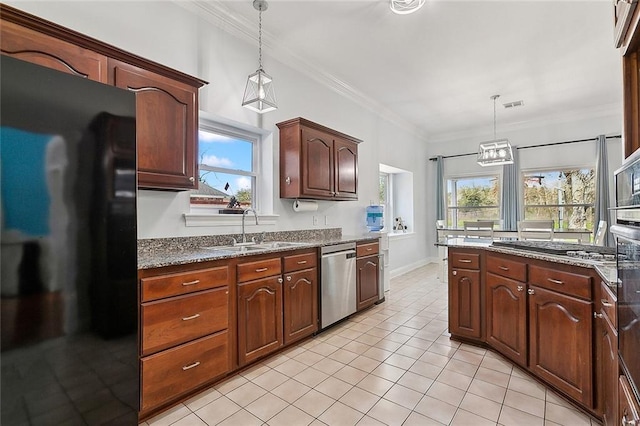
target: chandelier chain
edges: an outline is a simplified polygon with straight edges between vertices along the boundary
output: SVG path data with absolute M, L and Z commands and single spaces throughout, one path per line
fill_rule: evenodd
M 262 69 L 262 5 L 259 9 L 259 69 Z

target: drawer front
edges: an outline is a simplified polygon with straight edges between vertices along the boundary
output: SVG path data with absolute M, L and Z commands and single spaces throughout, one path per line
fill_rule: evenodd
M 146 303 L 141 306 L 142 325 L 141 329 L 142 335 L 142 354 L 146 355 L 228 328 L 228 308 L 229 302 L 228 287 L 221 288 L 191 295 L 181 296 L 167 300 Z
M 225 374 L 230 370 L 228 332 L 224 331 L 141 359 L 141 411 L 148 410 L 175 399 L 195 388 Z
M 378 254 L 379 250 L 379 246 L 378 242 L 373 242 L 375 243 L 358 244 L 356 248 L 356 253 L 357 257 L 362 257 L 371 255 Z
M 529 268 L 529 283 L 541 287 L 554 291 L 581 298 L 590 300 L 592 298 L 591 277 L 584 275 L 545 268 L 532 265 Z
M 222 266 L 213 268 L 189 272 L 163 275 L 141 279 L 141 296 L 142 302 L 184 294 L 229 285 L 229 275 L 228 266 Z
M 251 262 L 241 263 L 237 265 L 237 278 L 238 282 L 244 282 L 262 278 L 282 274 L 281 261 L 280 257 L 276 258 Z
M 467 269 L 479 269 L 480 265 L 480 255 L 475 253 L 466 253 L 452 252 L 449 256 L 449 262 L 450 266 L 454 268 Z
M 312 268 L 317 266 L 317 254 L 315 251 L 312 253 L 308 253 L 290 256 L 286 256 L 283 258 L 284 262 L 284 273 L 300 270 Z
M 600 302 L 601 304 L 602 310 L 606 315 L 610 321 L 613 326 L 613 328 L 617 330 L 617 319 L 616 298 L 610 290 L 608 285 L 601 281 L 601 298 Z
M 491 255 L 487 255 L 486 260 L 486 267 L 487 271 L 500 276 L 522 282 L 526 282 L 526 264 L 518 261 Z

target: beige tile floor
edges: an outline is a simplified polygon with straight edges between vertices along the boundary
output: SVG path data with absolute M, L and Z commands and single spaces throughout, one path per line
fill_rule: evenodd
M 267 425 L 271 426 L 322 425 L 350 426 L 355 425 L 500 425 L 509 426 L 546 425 L 600 425 L 598 421 L 580 412 L 550 390 L 539 384 L 513 364 L 491 351 L 449 340 L 447 333 L 447 287 L 436 279 L 436 264 L 429 264 L 392 280 L 385 302 L 361 313 L 298 345 L 274 356 L 146 422 L 143 426 Z

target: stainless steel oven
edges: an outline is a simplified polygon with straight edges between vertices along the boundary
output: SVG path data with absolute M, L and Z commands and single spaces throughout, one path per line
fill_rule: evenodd
M 621 366 L 625 373 L 636 396 L 640 401 L 640 151 L 627 159 L 623 166 L 615 172 L 616 198 L 616 224 L 611 227 L 611 232 L 616 238 L 617 263 L 618 275 L 617 295 L 618 317 L 619 355 Z

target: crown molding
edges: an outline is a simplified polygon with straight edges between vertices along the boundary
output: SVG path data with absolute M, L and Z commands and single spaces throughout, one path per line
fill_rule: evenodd
M 566 111 L 562 113 L 557 113 L 541 114 L 530 119 L 516 122 L 500 124 L 500 133 L 521 131 L 544 126 L 555 125 L 559 125 L 574 122 L 595 119 L 605 117 L 618 117 L 622 126 L 622 104 L 612 103 L 593 107 L 575 110 Z M 456 132 L 447 132 L 431 135 L 428 143 L 439 143 L 456 141 L 466 139 L 478 139 L 478 135 L 486 134 L 491 136 L 492 128 L 488 127 L 469 129 Z
M 269 52 L 273 58 L 305 75 L 338 94 L 370 111 L 421 139 L 426 141 L 428 136 L 424 130 L 414 125 L 376 100 L 366 95 L 351 85 L 328 72 L 319 68 L 316 64 L 311 64 L 296 53 L 285 47 L 271 34 L 263 29 L 262 35 L 263 51 Z M 185 0 L 174 0 L 176 4 L 192 12 L 231 35 L 248 42 L 257 45 L 258 41 L 255 22 L 250 21 L 240 16 L 234 15 L 221 1 Z

